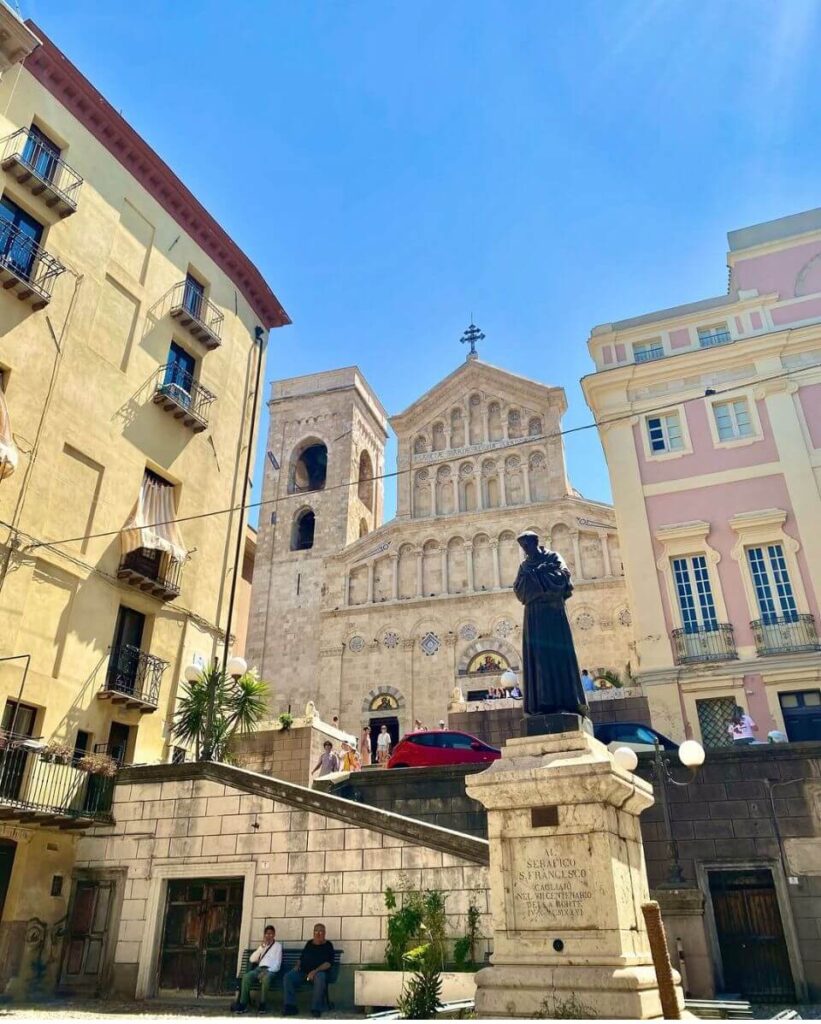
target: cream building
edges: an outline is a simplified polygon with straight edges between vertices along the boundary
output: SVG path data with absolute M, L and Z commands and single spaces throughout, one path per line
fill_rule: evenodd
M 341 727 L 357 735 L 363 725 L 386 721 L 395 735 L 412 728 L 415 718 L 430 726 L 445 718 L 456 686 L 467 696 L 496 683 L 505 667 L 519 668 L 521 608 L 510 590 L 521 558 L 515 535 L 530 528 L 565 556 L 574 574 L 576 591 L 568 608 L 582 666 L 624 673 L 630 659 L 630 616 L 612 507 L 582 498 L 569 484 L 560 432 L 566 401 L 564 392 L 470 358 L 400 414 L 390 419 L 358 368 L 352 367 L 276 382 L 270 402 L 269 452 L 253 588 L 247 655 L 275 685 L 276 712 L 314 700 L 326 722 L 338 714 Z M 384 449 L 389 421 L 398 440 L 397 518 L 383 524 Z
M 171 722 L 182 666 L 220 654 L 233 566 L 233 540 L 244 526 L 236 514 L 153 527 L 152 523 L 240 505 L 257 362 L 264 357 L 267 330 L 289 320 L 257 269 L 172 172 L 44 34 L 0 4 L 0 280 L 0 711 L 0 991 L 11 976 L 26 974 L 28 922 L 37 918 L 46 932 L 43 956 L 48 956 L 51 929 L 67 912 L 76 831 L 107 810 L 108 778 L 77 766 L 107 766 L 103 753 L 131 763 L 172 758 Z M 88 946 L 69 967 L 81 973 L 94 948 Z M 198 128 L 193 122 L 179 127 L 199 147 Z

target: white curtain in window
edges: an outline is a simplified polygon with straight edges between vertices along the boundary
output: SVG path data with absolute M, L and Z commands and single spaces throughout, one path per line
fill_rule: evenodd
M 10 419 L 2 387 L 0 387 L 0 479 L 10 476 L 16 469 L 19 459 L 18 451 L 13 439 Z
M 177 524 L 171 521 L 176 518 L 173 486 L 163 482 L 146 472 L 137 502 L 120 535 L 123 555 L 141 548 L 166 551 L 174 560 L 183 561 L 187 558 L 187 552 Z

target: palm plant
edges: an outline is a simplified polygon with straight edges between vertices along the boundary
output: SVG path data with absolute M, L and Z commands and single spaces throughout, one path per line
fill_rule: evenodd
M 183 683 L 183 691 L 174 714 L 173 737 L 187 745 L 193 743 L 197 760 L 201 758 L 204 749 L 210 747 L 212 759 L 219 761 L 226 761 L 232 737 L 253 731 L 267 713 L 268 687 L 253 670 L 235 678 L 222 671 L 217 663 L 203 670 L 197 678 Z M 209 720 L 209 699 L 213 699 L 213 710 Z

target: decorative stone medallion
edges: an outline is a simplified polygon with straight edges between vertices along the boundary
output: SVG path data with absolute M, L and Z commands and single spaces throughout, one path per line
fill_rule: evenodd
M 441 645 L 441 642 L 438 636 L 432 632 L 427 632 L 422 638 L 420 642 L 420 646 L 425 655 L 430 656 L 434 655 L 439 649 Z
M 509 620 L 504 619 L 497 623 L 494 629 L 495 636 L 505 639 L 513 632 L 514 626 Z
M 363 636 L 358 635 L 351 638 L 348 644 L 349 650 L 354 653 L 359 653 L 365 648 L 365 642 Z
M 584 611 L 577 616 L 576 624 L 579 629 L 588 630 L 595 626 L 595 618 L 590 612 Z
M 462 625 L 459 631 L 460 638 L 466 641 L 472 641 L 476 639 L 478 635 L 478 629 L 472 622 Z
M 627 609 L 622 609 L 618 615 L 618 620 L 620 624 L 624 627 L 629 627 L 632 623 L 632 619 L 630 611 Z
M 386 648 L 395 649 L 400 644 L 400 638 L 399 634 L 393 631 L 388 631 L 384 634 L 383 643 Z

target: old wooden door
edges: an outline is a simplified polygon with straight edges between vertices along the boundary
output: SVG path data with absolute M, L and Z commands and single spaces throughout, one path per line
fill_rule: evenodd
M 767 869 L 741 871 L 709 871 L 710 888 L 723 968 L 725 991 L 740 994 L 751 1001 L 768 1002 L 794 1002 L 795 990 L 778 902 L 771 871 Z
M 95 880 L 81 880 L 76 883 L 69 915 L 60 983 L 61 990 L 96 993 L 100 990 L 105 961 L 105 951 L 115 891 L 115 881 L 108 879 Z
M 204 879 L 169 880 L 168 885 L 164 931 L 160 956 L 158 988 L 162 991 L 188 992 L 196 996 L 230 994 L 234 992 L 238 958 L 243 889 L 243 880 L 239 878 L 214 880 Z

